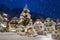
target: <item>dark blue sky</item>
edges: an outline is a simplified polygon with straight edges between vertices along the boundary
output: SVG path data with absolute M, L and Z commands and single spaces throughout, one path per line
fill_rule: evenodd
M 11 8 L 9 9 L 16 8 L 24 8 L 25 4 L 27 4 L 29 9 L 30 9 L 31 12 L 35 12 L 39 14 L 40 14 L 51 17 L 56 18 L 60 18 L 60 0 L 0 0 L 0 4 L 4 4 L 8 6 L 7 7 Z

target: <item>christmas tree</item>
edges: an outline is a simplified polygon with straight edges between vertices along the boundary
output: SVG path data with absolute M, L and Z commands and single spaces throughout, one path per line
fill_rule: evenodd
M 20 15 L 19 22 L 18 23 L 19 31 L 22 32 L 27 32 L 27 29 L 31 27 L 32 27 L 32 21 L 30 13 L 29 15 L 30 11 L 27 7 L 27 5 L 26 5 L 23 10 L 21 14 Z

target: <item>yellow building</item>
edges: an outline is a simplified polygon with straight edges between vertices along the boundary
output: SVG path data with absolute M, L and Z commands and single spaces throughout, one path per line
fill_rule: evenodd
M 17 26 L 18 22 L 17 18 L 16 17 L 12 18 L 12 19 L 9 23 L 9 31 L 16 31 Z

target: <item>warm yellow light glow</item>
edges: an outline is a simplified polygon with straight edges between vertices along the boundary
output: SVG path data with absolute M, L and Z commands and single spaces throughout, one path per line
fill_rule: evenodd
M 7 27 L 3 24 L 2 25 L 3 27 Z
M 36 24 L 40 24 L 39 20 L 38 22 L 37 20 Z
M 35 25 L 40 25 L 42 23 L 40 19 L 38 19 L 35 21 Z

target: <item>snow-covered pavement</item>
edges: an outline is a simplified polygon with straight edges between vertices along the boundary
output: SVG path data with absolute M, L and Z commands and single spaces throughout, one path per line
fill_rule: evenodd
M 54 40 L 50 37 L 52 36 L 42 36 L 32 37 L 22 36 L 15 34 L 17 33 L 7 32 L 9 33 L 2 32 L 4 33 L 0 33 L 0 40 Z

